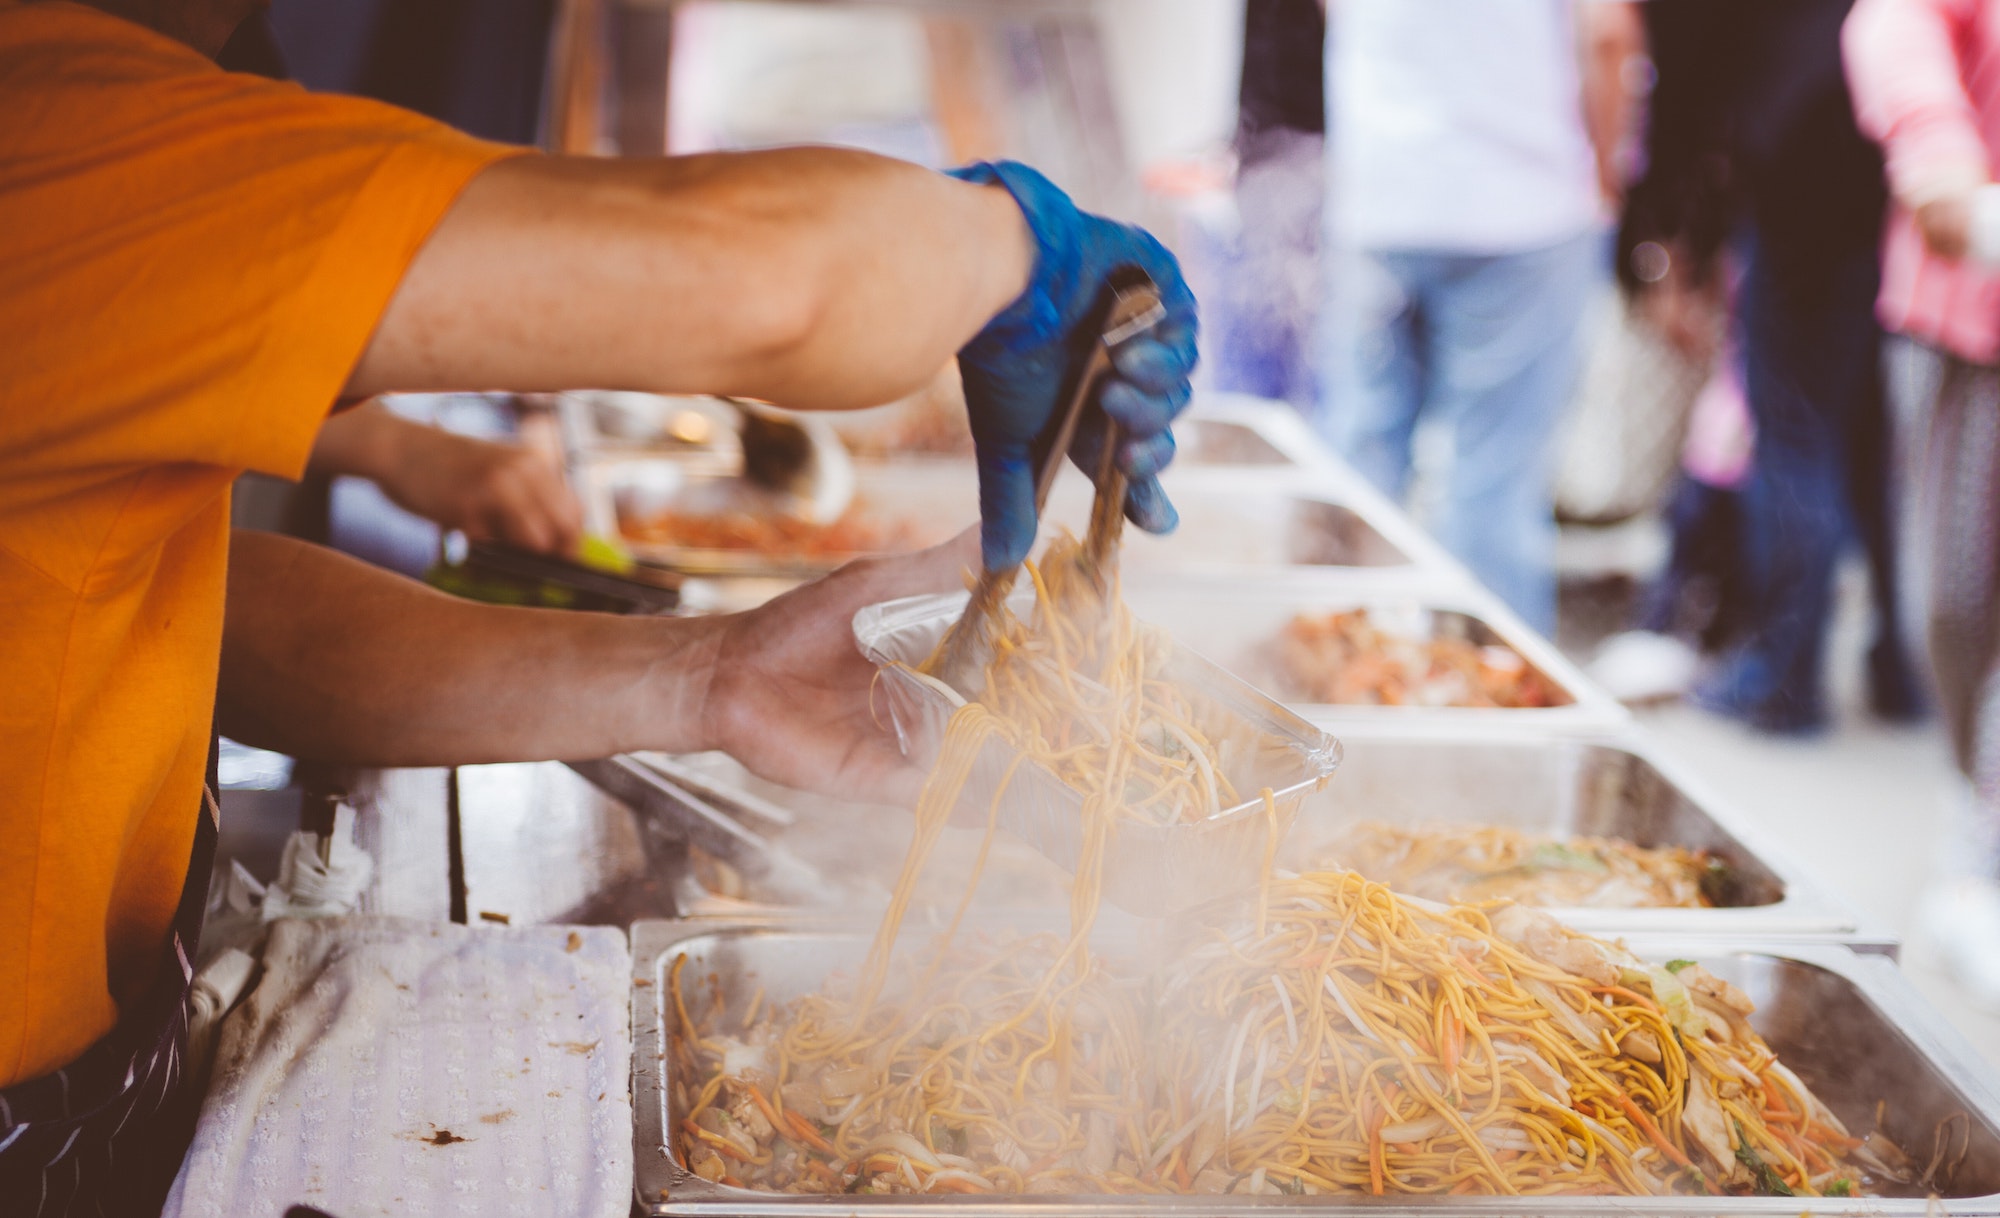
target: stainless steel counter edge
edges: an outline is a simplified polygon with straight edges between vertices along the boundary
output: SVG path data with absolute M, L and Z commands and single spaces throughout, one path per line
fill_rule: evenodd
M 1519 1218 L 1526 1215 L 1605 1216 L 1659 1215 L 1668 1218 L 1720 1215 L 1767 1216 L 1813 1214 L 1912 1216 L 1946 1213 L 1967 1218 L 2000 1218 L 2000 1194 L 1950 1200 L 1938 1208 L 1918 1199 L 1815 1199 L 1808 1208 L 1789 1198 L 1445 1198 L 1415 1203 L 1289 1196 L 1149 1197 L 1038 1197 L 1002 1201 L 966 1196 L 913 1199 L 763 1195 L 710 1185 L 677 1166 L 667 1150 L 658 1073 L 648 1074 L 642 1064 L 664 1059 L 660 959 L 678 943 L 698 937 L 763 930 L 830 931 L 823 919 L 773 919 L 750 921 L 638 922 L 630 929 L 635 983 L 632 1001 L 635 1186 L 638 1209 L 646 1214 L 699 1216 L 754 1215 L 775 1218 L 825 1218 L 866 1214 L 876 1218 L 916 1218 L 941 1212 L 988 1218 L 1083 1214 L 1115 1218 L 1164 1213 L 1251 1216 L 1275 1210 L 1354 1207 L 1372 1214 L 1408 1218 L 1444 1213 Z M 1627 943 L 1642 956 L 1754 954 L 1793 960 L 1827 970 L 1849 981 L 1949 1077 L 1988 1123 L 2000 1124 L 2000 1080 L 1970 1044 L 1921 998 L 1893 962 L 1838 946 L 1713 936 L 1634 934 Z M 661 1190 L 691 1184 L 713 1195 L 667 1200 Z

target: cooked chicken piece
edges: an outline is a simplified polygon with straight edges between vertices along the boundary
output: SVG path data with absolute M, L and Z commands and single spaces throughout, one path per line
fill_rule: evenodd
M 1696 964 L 1682 968 L 1676 975 L 1696 995 L 1713 999 L 1721 1005 L 1741 1015 L 1747 1016 L 1755 1012 L 1755 1004 L 1742 990 L 1728 982 L 1716 977 L 1700 965 Z
M 720 1182 L 723 1176 L 728 1174 L 727 1168 L 719 1154 L 712 1149 L 702 1146 L 697 1146 L 692 1155 L 691 1167 L 696 1175 L 711 1182 Z
M 751 1096 L 747 1085 L 740 1085 L 732 1079 L 724 1082 L 724 1092 L 727 1097 L 726 1110 L 749 1134 L 758 1144 L 769 1143 L 775 1132 L 774 1127 Z
M 1512 941 L 1530 956 L 1544 963 L 1604 985 L 1616 984 L 1621 964 L 1610 944 L 1572 934 L 1548 914 L 1519 905 L 1508 905 L 1494 912 L 1491 921 L 1495 933 Z
M 876 1083 L 880 1072 L 866 1066 L 857 1065 L 828 1071 L 820 1077 L 820 1091 L 823 1102 L 837 1106 L 856 1094 L 867 1090 Z
M 1651 1064 L 1660 1064 L 1663 1060 L 1662 1050 L 1657 1037 L 1650 1031 L 1642 1029 L 1634 1029 L 1619 1040 L 1620 1052 L 1637 1060 Z
M 1689 1059 L 1690 1075 L 1682 1121 L 1683 1130 L 1710 1161 L 1710 1167 L 1732 1185 L 1748 1182 L 1750 1173 L 1737 1161 L 1727 1118 L 1714 1094 L 1715 1081 L 1698 1062 Z
M 1082 1169 L 1090 1175 L 1100 1176 L 1111 1168 L 1116 1152 L 1116 1125 L 1112 1115 L 1102 1111 L 1092 1111 L 1087 1118 L 1086 1142 L 1082 1155 Z
M 1222 1142 L 1222 1130 L 1220 1121 L 1212 1117 L 1198 1127 L 1192 1136 L 1188 1162 L 1189 1169 L 1198 1176 L 1203 1174 Z
M 786 1083 L 780 1090 L 784 1109 L 788 1111 L 794 1111 L 811 1120 L 825 1122 L 838 1107 L 830 1109 L 823 1104 L 818 1079 L 802 1079 Z
M 1234 1174 L 1219 1168 L 1209 1168 L 1196 1174 L 1193 1179 L 1194 1192 L 1202 1194 L 1225 1194 L 1232 1191 L 1236 1178 Z
M 1569 1081 L 1550 1063 L 1532 1048 L 1517 1044 L 1505 1044 L 1495 1050 L 1502 1060 L 1514 1063 L 1530 1083 L 1544 1096 L 1553 1100 L 1560 1105 L 1566 1105 L 1571 1089 Z

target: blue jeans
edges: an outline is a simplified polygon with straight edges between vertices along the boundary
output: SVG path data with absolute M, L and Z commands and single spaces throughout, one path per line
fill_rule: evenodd
M 1411 476 L 1412 442 L 1420 420 L 1436 420 L 1450 427 L 1452 463 L 1434 528 L 1440 541 L 1537 630 L 1552 634 L 1555 624 L 1553 473 L 1554 432 L 1568 407 L 1580 365 L 1584 307 L 1607 271 L 1603 236 L 1588 232 L 1552 246 L 1518 253 L 1483 255 L 1414 251 L 1345 251 L 1335 256 L 1329 275 L 1327 369 L 1319 426 L 1328 440 L 1356 469 L 1393 498 L 1402 499 Z
M 1887 486 L 1889 463 L 1880 362 L 1881 336 L 1873 311 L 1880 276 L 1873 248 L 1827 252 L 1809 262 L 1774 259 L 1753 226 L 1736 244 L 1743 275 L 1735 306 L 1745 392 L 1756 430 L 1754 458 L 1742 492 L 1742 559 L 1748 585 L 1748 635 L 1695 691 L 1701 704 L 1770 731 L 1809 732 L 1825 724 L 1823 663 L 1837 561 L 1853 539 L 1861 542 L 1869 558 L 1876 633 L 1868 658 L 1868 688 L 1875 710 L 1897 720 L 1917 715 L 1923 703 L 1901 639 Z

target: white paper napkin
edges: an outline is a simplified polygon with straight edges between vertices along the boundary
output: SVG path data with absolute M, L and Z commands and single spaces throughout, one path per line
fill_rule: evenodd
M 278 1218 L 290 1204 L 307 1203 L 339 1217 L 625 1218 L 632 1199 L 632 1122 L 629 1089 L 629 952 L 622 932 L 608 928 L 476 928 L 383 917 L 273 923 L 258 986 L 226 1023 L 192 1149 L 166 1206 L 165 1218 Z

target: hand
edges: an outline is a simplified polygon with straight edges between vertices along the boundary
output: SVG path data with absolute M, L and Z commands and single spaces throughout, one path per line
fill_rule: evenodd
M 1662 280 L 1645 286 L 1635 299 L 1637 314 L 1688 362 L 1706 366 L 1716 355 L 1727 327 L 1727 303 L 1723 295 L 1721 274 L 1712 272 L 1705 284 L 1697 286 L 1682 265 L 1683 259 L 1676 256 L 1673 268 Z
M 1145 231 L 1081 212 L 1066 195 L 1038 173 L 1014 162 L 972 164 L 952 174 L 970 182 L 1002 185 L 1015 197 L 1036 240 L 1036 264 L 1026 291 L 958 353 L 979 470 L 983 561 L 988 568 L 1011 567 L 1026 558 L 1035 538 L 1035 444 L 1058 409 L 1066 375 L 1096 336 L 1082 335 L 1113 271 L 1132 265 L 1146 272 L 1158 287 L 1167 315 L 1151 332 L 1120 344 L 1099 399 L 1105 413 L 1124 429 L 1116 459 L 1130 480 L 1126 516 L 1148 532 L 1167 533 L 1179 522 L 1155 475 L 1171 460 L 1175 446 L 1168 426 L 1190 399 L 1189 378 L 1197 359 L 1195 302 L 1172 255 Z M 1070 455 L 1093 474 L 1103 441 L 1102 430 L 1080 431 Z
M 460 529 L 472 541 L 498 541 L 535 553 L 564 555 L 574 553 L 583 533 L 583 509 L 564 481 L 561 471 L 546 455 L 527 448 L 456 435 L 432 428 L 430 442 L 409 445 L 402 449 L 399 474 L 381 481 L 385 491 L 396 503 L 449 529 Z
M 1919 230 L 1929 251 L 1941 258 L 1957 261 L 1964 258 L 1970 251 L 1974 190 L 1959 190 L 1930 200 L 1915 209 L 1914 215 Z
M 860 608 L 898 597 L 961 590 L 975 554 L 971 529 L 949 542 L 914 554 L 862 559 L 729 620 L 717 647 L 702 711 L 706 739 L 767 780 L 845 798 L 914 805 L 925 774 L 904 757 L 876 691 L 876 667 L 858 651 L 851 621 Z

